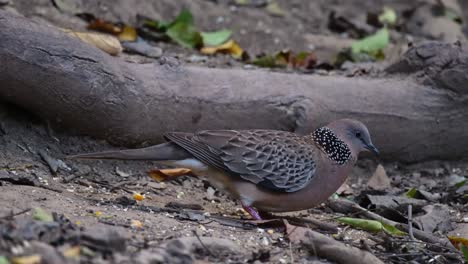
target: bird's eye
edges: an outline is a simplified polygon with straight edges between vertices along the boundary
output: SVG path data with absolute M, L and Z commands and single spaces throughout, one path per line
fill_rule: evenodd
M 356 132 L 355 135 L 357 138 L 361 138 L 361 133 L 360 132 Z

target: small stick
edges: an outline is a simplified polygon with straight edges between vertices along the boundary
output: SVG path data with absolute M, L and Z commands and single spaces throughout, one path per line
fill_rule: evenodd
M 416 240 L 413 233 L 412 216 L 412 206 L 410 203 L 408 206 L 408 232 L 411 239 L 412 240 Z
M 204 244 L 199 236 L 195 230 L 192 230 L 193 233 L 198 240 L 202 246 L 207 252 L 210 255 L 214 257 L 215 256 L 205 244 Z
M 9 215 L 1 216 L 0 219 L 7 219 L 12 218 L 19 215 L 29 212 L 32 209 L 30 208 L 26 209 L 25 209 L 17 213 L 10 213 Z

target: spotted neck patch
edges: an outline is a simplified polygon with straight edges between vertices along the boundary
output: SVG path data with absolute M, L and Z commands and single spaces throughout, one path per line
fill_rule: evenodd
M 315 130 L 312 135 L 312 138 L 317 145 L 327 154 L 328 158 L 340 165 L 345 164 L 351 157 L 351 152 L 348 146 L 334 134 L 332 130 L 326 127 L 322 127 Z

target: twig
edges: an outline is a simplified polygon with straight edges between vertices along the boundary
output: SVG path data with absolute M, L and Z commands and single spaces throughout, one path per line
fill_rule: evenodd
M 329 199 L 328 203 L 331 208 L 337 212 L 346 214 L 356 212 L 360 212 L 361 215 L 369 219 L 376 220 L 381 222 L 395 227 L 401 230 L 408 232 L 409 228 L 407 224 L 400 223 L 390 220 L 368 210 L 351 201 L 340 199 Z M 414 229 L 413 231 L 414 237 L 420 240 L 431 243 L 435 244 L 439 244 L 448 247 L 452 251 L 458 253 L 457 249 L 445 238 L 439 238 L 429 233 L 420 230 Z
M 67 177 L 64 177 L 63 179 L 63 183 L 69 183 L 75 179 L 81 176 L 77 174 L 74 174 Z
M 338 226 L 332 223 L 329 223 L 325 222 L 315 219 L 309 219 L 296 217 L 286 216 L 280 216 L 282 217 L 277 217 L 280 218 L 285 219 L 295 225 L 308 226 L 308 224 L 309 224 L 318 228 L 322 230 L 329 231 L 335 233 L 339 231 Z
M 408 206 L 408 232 L 411 239 L 412 240 L 416 240 L 413 233 L 412 218 L 412 206 L 410 203 Z
M 290 241 L 294 243 L 299 243 L 317 256 L 326 259 L 335 263 L 343 263 L 382 264 L 384 263 L 370 252 L 359 249 L 360 248 L 346 246 L 345 244 L 325 235 L 319 233 L 308 228 L 300 227 L 291 225 L 284 220 L 287 235 Z
M 425 253 L 419 252 L 415 252 L 413 253 L 378 253 L 374 254 L 377 256 L 388 257 L 400 257 L 415 256 L 419 256 L 426 255 Z
M 29 212 L 32 209 L 30 208 L 26 209 L 25 209 L 17 213 L 11 213 L 7 215 L 3 216 L 0 217 L 0 219 L 10 219 L 16 216 Z
M 52 191 L 59 193 L 62 193 L 63 191 L 63 190 L 48 186 L 48 185 L 41 184 L 36 187 L 38 187 L 46 189 Z
M 98 222 L 101 223 L 113 226 L 119 226 L 127 228 L 131 228 L 131 225 L 118 223 L 109 221 L 108 220 L 100 219 L 99 218 Z
M 417 243 L 424 244 L 432 246 L 442 248 L 440 249 L 452 250 L 451 248 L 437 244 L 428 242 L 421 241 L 415 240 L 391 240 L 392 243 Z
M 214 257 L 215 257 L 215 256 L 205 244 L 204 244 L 199 236 L 195 230 L 192 230 L 193 233 L 202 246 L 207 252 L 210 255 Z
M 294 258 L 293 254 L 292 245 L 291 241 L 289 241 L 289 251 L 291 263 L 294 263 Z

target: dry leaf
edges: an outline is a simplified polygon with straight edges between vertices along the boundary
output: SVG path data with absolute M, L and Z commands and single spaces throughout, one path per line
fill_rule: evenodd
M 131 220 L 131 227 L 133 228 L 137 228 L 135 229 L 139 228 L 142 228 L 143 226 L 142 222 L 138 220 Z
M 144 199 L 144 195 L 140 194 L 141 193 L 134 192 L 132 196 L 134 200 L 138 201 L 142 201 Z
M 230 40 L 221 45 L 210 47 L 204 47 L 200 50 L 202 54 L 211 55 L 215 54 L 216 53 L 223 53 L 230 54 L 233 58 L 240 59 L 244 56 L 244 52 L 240 46 L 233 40 Z
M 391 183 L 389 179 L 383 166 L 379 164 L 374 173 L 369 180 L 367 186 L 375 190 L 385 190 L 391 187 Z
M 81 252 L 80 246 L 72 246 L 62 251 L 62 253 L 65 257 L 70 258 L 76 258 L 80 256 L 80 250 Z
M 458 249 L 459 249 L 459 245 L 461 244 L 466 247 L 467 245 L 468 247 L 468 238 L 458 237 L 452 236 L 448 236 L 449 241 Z
M 346 183 L 346 182 L 342 184 L 335 193 L 337 193 L 339 195 L 350 195 L 354 193 L 352 188 Z
M 121 41 L 128 41 L 132 42 L 136 41 L 137 37 L 137 34 L 136 29 L 130 26 L 125 25 L 122 30 L 122 32 L 117 35 L 118 39 Z
M 12 257 L 10 261 L 14 264 L 40 264 L 41 262 L 41 256 L 39 255 L 32 255 L 30 256 Z
M 123 31 L 122 27 L 113 24 L 113 23 L 99 19 L 93 19 L 95 20 L 91 21 L 87 27 L 89 29 L 104 32 L 109 33 L 115 35 L 119 34 Z
M 97 33 L 81 32 L 77 32 L 69 30 L 64 30 L 68 35 L 72 36 L 81 40 L 82 41 L 92 45 L 98 48 L 111 55 L 118 55 L 123 49 L 119 41 L 116 37 L 109 35 Z
M 150 170 L 148 173 L 150 177 L 154 180 L 158 182 L 161 182 L 169 179 L 170 178 L 176 177 L 184 175 L 189 175 L 191 174 L 191 170 L 186 168 L 175 168 L 171 169 L 165 169 L 157 170 L 159 169 Z
M 286 233 L 289 239 L 292 243 L 299 243 L 303 241 L 307 240 L 306 235 L 309 230 L 308 228 L 297 226 L 289 224 L 285 219 L 284 222 L 286 229 Z

